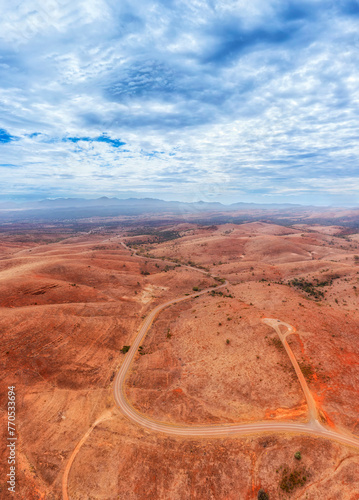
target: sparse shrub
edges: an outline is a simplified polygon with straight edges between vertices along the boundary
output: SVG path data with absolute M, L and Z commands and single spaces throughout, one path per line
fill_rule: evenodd
M 314 297 L 317 301 L 324 297 L 324 293 L 320 290 L 318 290 L 315 288 L 329 286 L 332 284 L 332 279 L 336 279 L 334 277 L 325 281 L 320 281 L 316 278 L 314 283 L 307 281 L 302 278 L 295 278 L 289 281 L 288 285 L 298 288 L 303 291 L 307 293 L 308 295 Z
M 282 490 L 288 493 L 292 491 L 296 488 L 304 485 L 307 479 L 306 473 L 304 469 L 298 469 L 290 470 L 284 467 L 281 480 L 279 485 Z
M 229 343 L 230 345 L 230 341 L 228 338 L 226 341 L 227 346 Z
M 198 291 L 200 289 L 196 286 L 195 286 L 191 289 L 194 291 Z
M 269 497 L 267 493 L 262 489 L 261 488 L 258 492 L 258 494 L 257 499 L 260 500 L 269 500 Z
M 297 451 L 294 455 L 294 456 L 297 460 L 301 460 L 301 455 L 300 451 Z
M 124 354 L 128 352 L 130 348 L 130 346 L 126 345 L 125 344 L 121 350 L 120 348 L 120 352 L 122 352 Z
M 307 380 L 311 380 L 313 378 L 314 372 L 313 368 L 312 367 L 309 363 L 306 363 L 303 361 L 298 363 L 302 372 L 304 376 Z
M 268 344 L 275 346 L 279 351 L 285 350 L 284 349 L 284 347 L 281 341 L 278 337 L 274 337 L 269 339 Z

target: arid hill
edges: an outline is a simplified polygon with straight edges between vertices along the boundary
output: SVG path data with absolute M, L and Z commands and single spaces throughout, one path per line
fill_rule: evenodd
M 275 431 L 245 436 L 216 438 L 170 437 L 146 430 L 128 420 L 115 405 L 112 392 L 113 380 L 126 355 L 120 350 L 131 345 L 142 322 L 154 307 L 172 299 L 209 288 L 209 292 L 163 309 L 153 323 L 135 359 L 126 382 L 126 397 L 141 414 L 161 422 L 183 425 L 253 422 L 307 422 L 307 403 L 291 363 L 275 331 L 261 321 L 263 317 L 278 318 L 297 329 L 287 338 L 311 391 L 323 426 L 359 437 L 359 303 L 359 235 L 339 225 L 331 226 L 300 223 L 288 226 L 255 221 L 242 224 L 198 224 L 191 221 L 146 226 L 145 221 L 131 225 L 126 222 L 75 229 L 69 226 L 3 231 L 0 248 L 0 316 L 2 376 L 0 386 L 2 401 L 6 401 L 8 385 L 16 386 L 17 474 L 16 499 L 63 499 L 65 470 L 69 473 L 65 484 L 69 499 L 251 500 L 262 487 L 272 499 L 359 499 L 359 449 L 319 437 Z M 2 478 L 7 474 L 6 431 L 1 442 Z M 13 498 L 2 480 L 0 498 Z M 109 415 L 86 436 L 92 425 L 105 414 Z M 85 436 L 83 444 L 71 462 L 76 445 Z M 6 429 L 7 415 L 3 404 L 2 429 Z M 302 459 L 293 457 L 299 450 Z M 217 288 L 228 279 L 226 287 Z

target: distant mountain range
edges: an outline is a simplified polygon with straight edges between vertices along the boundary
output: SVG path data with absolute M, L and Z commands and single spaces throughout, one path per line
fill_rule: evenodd
M 219 202 L 206 202 L 202 201 L 189 203 L 190 202 L 167 201 L 151 198 L 135 198 L 121 199 L 115 198 L 101 197 L 97 199 L 68 198 L 48 199 L 20 204 L 12 202 L 0 204 L 0 210 L 47 210 L 66 209 L 109 208 L 116 208 L 119 215 L 146 213 L 161 213 L 165 212 L 178 213 L 192 213 L 206 211 L 218 211 L 256 210 L 270 209 L 268 210 L 308 209 L 308 207 L 292 204 L 264 204 L 246 203 L 240 202 L 228 205 L 225 205 Z
M 121 224 L 128 225 L 140 223 L 152 224 L 160 219 L 163 223 L 170 221 L 178 222 L 183 220 L 205 224 L 233 222 L 238 223 L 260 220 L 266 222 L 270 221 L 280 224 L 286 224 L 310 221 L 311 223 L 330 224 L 339 224 L 355 227 L 359 227 L 359 208 L 350 209 L 308 206 L 287 203 L 283 204 L 264 204 L 237 202 L 229 205 L 225 205 L 219 202 L 207 202 L 201 201 L 192 203 L 175 201 L 168 201 L 152 198 L 133 198 L 123 199 L 102 197 L 97 199 L 67 198 L 48 199 L 23 203 L 7 202 L 0 203 L 0 226 L 2 230 L 12 227 L 12 224 L 34 224 L 56 222 L 75 225 L 96 223 L 96 218 L 102 218 L 102 223 L 115 223 L 111 219 L 121 218 Z

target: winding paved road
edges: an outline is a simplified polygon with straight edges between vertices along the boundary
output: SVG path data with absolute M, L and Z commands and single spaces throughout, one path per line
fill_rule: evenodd
M 241 435 L 262 432 L 292 432 L 309 434 L 330 439 L 359 448 L 359 439 L 351 434 L 340 433 L 326 428 L 319 422 L 317 409 L 314 401 L 302 372 L 292 351 L 286 340 L 286 336 L 296 331 L 294 327 L 277 319 L 265 318 L 262 321 L 275 329 L 280 338 L 291 361 L 297 375 L 308 404 L 309 422 L 305 423 L 279 422 L 268 421 L 246 424 L 229 424 L 194 426 L 189 426 L 160 422 L 152 419 L 136 411 L 128 400 L 125 391 L 125 383 L 128 372 L 139 347 L 157 315 L 168 306 L 206 293 L 213 289 L 206 289 L 200 292 L 168 301 L 154 308 L 144 320 L 134 341 L 114 381 L 113 391 L 116 405 L 129 420 L 149 430 L 164 433 L 169 435 L 207 437 L 213 437 L 235 435 Z M 207 274 L 206 272 L 189 266 L 184 267 Z M 280 325 L 286 326 L 287 330 L 284 334 L 280 329 Z M 218 289 L 226 286 L 229 282 L 225 281 Z M 132 251 L 125 243 L 121 242 L 124 247 Z M 134 252 L 139 258 L 143 257 Z
M 284 344 L 292 362 L 297 374 L 299 369 L 301 376 L 299 378 L 308 403 L 310 419 L 308 423 L 276 422 L 267 421 L 247 424 L 229 424 L 194 426 L 189 426 L 160 422 L 141 414 L 133 408 L 126 396 L 125 389 L 125 380 L 138 348 L 149 329 L 153 321 L 160 311 L 171 304 L 194 297 L 192 295 L 169 301 L 155 308 L 144 321 L 134 342 L 127 354 L 125 359 L 114 381 L 114 398 L 117 406 L 128 419 L 146 429 L 170 435 L 181 436 L 214 437 L 225 437 L 231 435 L 242 435 L 263 432 L 285 432 L 304 433 L 335 440 L 344 444 L 359 448 L 359 439 L 349 434 L 343 434 L 326 428 L 317 420 L 317 412 L 314 401 L 293 353 L 285 340 Z M 275 319 L 266 318 L 262 321 L 279 330 L 279 325 L 288 325 Z M 284 335 L 280 334 L 281 339 L 293 331 L 289 330 Z M 206 293 L 206 290 L 200 293 Z

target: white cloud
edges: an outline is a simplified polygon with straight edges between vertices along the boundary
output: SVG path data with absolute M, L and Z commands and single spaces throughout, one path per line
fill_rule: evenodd
M 231 191 L 241 197 L 298 195 L 298 190 L 314 200 L 320 192 L 334 200 L 343 193 L 358 194 L 358 133 L 359 60 L 356 13 L 344 1 L 340 7 L 321 2 L 254 1 L 250 3 L 242 1 L 142 2 L 91 1 L 63 2 L 62 1 L 3 3 L 0 27 L 0 129 L 4 130 L 3 141 L 0 135 L 2 194 L 54 190 L 54 194 L 85 192 L 90 195 L 110 194 L 123 189 L 162 194 L 179 191 L 183 199 L 191 189 L 203 198 L 213 199 Z M 105 133 L 111 142 L 97 140 Z M 120 147 L 113 147 L 117 140 L 127 143 Z M 68 138 L 86 139 L 72 142 Z

